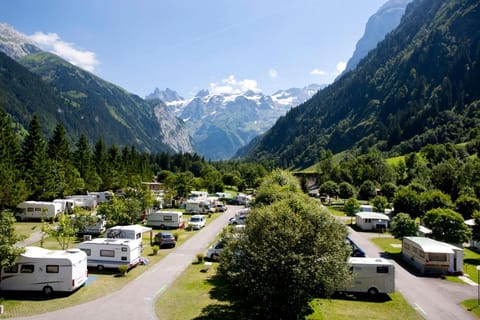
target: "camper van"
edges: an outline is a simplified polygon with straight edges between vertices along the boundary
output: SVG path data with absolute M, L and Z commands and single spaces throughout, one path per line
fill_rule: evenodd
M 350 292 L 367 293 L 373 295 L 380 293 L 393 293 L 395 290 L 395 269 L 393 264 L 387 260 L 382 258 L 349 257 L 349 263 L 351 266 L 354 278 L 350 286 L 340 291 Z
M 80 207 L 85 209 L 92 210 L 96 208 L 98 203 L 97 202 L 97 197 L 93 195 L 69 195 L 71 196 L 66 196 L 67 199 L 72 199 L 77 207 Z
M 126 226 L 116 226 L 106 229 L 106 237 L 113 239 L 123 239 L 138 240 L 141 242 L 143 238 L 143 232 L 147 232 L 152 230 L 152 228 L 140 226 L 141 225 L 130 225 Z
M 158 227 L 161 229 L 169 229 L 182 228 L 184 225 L 182 212 L 172 211 L 155 211 L 157 212 L 150 213 L 147 218 L 146 226 L 151 227 Z
M 52 220 L 56 219 L 58 214 L 62 213 L 62 204 L 53 202 L 33 201 L 25 201 L 18 204 L 16 208 L 21 209 L 15 213 L 15 217 L 17 221 L 34 220 L 42 220 L 40 219 L 48 220 Z
M 7 291 L 42 291 L 45 295 L 49 295 L 53 292 L 72 292 L 81 286 L 86 282 L 88 274 L 86 254 L 78 249 L 56 250 L 50 250 L 38 247 L 25 247 L 25 252 L 18 257 L 15 264 L 10 266 L 4 266 L 1 271 L 0 290 Z
M 193 214 L 203 214 L 214 213 L 215 209 L 211 206 L 210 202 L 205 200 L 188 200 L 186 203 L 186 213 Z
M 56 199 L 52 201 L 55 203 L 60 203 L 61 205 L 61 211 L 67 214 L 73 214 L 73 211 L 75 206 L 75 202 L 71 199 Z
M 88 263 L 88 267 L 93 267 L 100 271 L 101 271 L 105 268 L 117 268 L 122 265 L 127 265 L 131 268 L 138 264 L 141 258 L 142 246 L 139 241 L 128 239 L 119 239 L 97 238 L 92 240 L 79 243 L 77 247 L 81 250 L 86 253 Z
M 83 228 L 76 233 L 79 235 L 92 235 L 97 236 L 105 232 L 106 230 L 106 222 L 105 218 L 101 215 L 98 215 L 94 213 L 92 213 L 91 221 L 89 218 L 89 223 L 85 225 L 82 223 Z M 78 218 L 74 215 L 71 216 L 73 221 Z M 80 216 L 81 219 L 86 219 L 88 218 L 84 216 Z
M 110 201 L 113 196 L 113 192 L 109 191 L 102 191 L 100 192 L 87 192 L 87 195 L 96 197 L 97 199 L 97 204 L 110 202 Z

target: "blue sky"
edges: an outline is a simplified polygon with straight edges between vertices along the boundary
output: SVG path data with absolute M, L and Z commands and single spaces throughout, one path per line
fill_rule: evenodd
M 305 86 L 312 83 L 324 84 L 331 83 L 344 63 L 350 58 L 370 16 L 376 12 L 387 0 L 186 0 L 19 0 L 13 1 L 3 0 L 1 4 L 0 21 L 9 24 L 18 31 L 35 39 L 43 49 L 57 53 L 66 59 L 125 89 L 142 97 L 150 93 L 157 87 L 161 89 L 170 88 L 177 91 L 184 97 L 190 97 L 201 89 L 223 92 L 252 89 L 271 94 L 280 89 Z

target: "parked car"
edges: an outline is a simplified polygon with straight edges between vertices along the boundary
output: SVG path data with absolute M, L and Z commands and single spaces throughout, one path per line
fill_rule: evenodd
M 191 229 L 198 230 L 202 228 L 205 227 L 206 223 L 206 217 L 203 215 L 193 215 L 190 219 L 188 224 L 193 228 Z
M 227 206 L 221 203 L 217 204 L 215 207 L 217 212 L 223 212 L 227 211 Z
M 221 239 L 218 241 L 207 250 L 206 257 L 207 259 L 216 261 L 219 257 L 223 250 L 224 246 L 225 243 L 223 239 Z
M 160 232 L 155 235 L 154 240 L 154 245 L 158 245 L 161 248 L 171 248 L 175 247 L 176 243 L 176 239 L 175 238 L 171 232 Z
M 229 224 L 236 225 L 244 225 L 246 223 L 247 215 L 242 215 L 234 218 L 233 217 L 229 219 Z

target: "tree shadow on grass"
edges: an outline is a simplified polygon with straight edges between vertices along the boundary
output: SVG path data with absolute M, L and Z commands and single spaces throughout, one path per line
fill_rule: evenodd
M 332 295 L 330 299 L 339 300 L 357 301 L 366 302 L 384 303 L 392 300 L 388 294 L 382 293 L 381 293 L 374 295 L 366 293 L 353 293 L 341 292 L 337 292 Z

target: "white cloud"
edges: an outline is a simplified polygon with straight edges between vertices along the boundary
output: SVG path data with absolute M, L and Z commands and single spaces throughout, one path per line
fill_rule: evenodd
M 277 78 L 278 74 L 278 71 L 275 69 L 270 69 L 269 72 L 269 76 L 272 80 L 273 79 Z
M 316 69 L 313 69 L 310 73 L 310 74 L 315 75 L 324 76 L 328 74 L 327 72 L 319 69 L 314 68 Z
M 262 91 L 257 87 L 257 80 L 246 79 L 242 80 L 237 80 L 234 75 L 230 75 L 228 78 L 224 79 L 219 83 L 210 83 L 209 88 L 209 92 L 213 94 L 238 94 L 243 93 L 249 90 L 256 92 Z
M 86 51 L 75 48 L 74 44 L 63 41 L 56 33 L 50 33 L 37 32 L 29 37 L 35 43 L 44 50 L 49 51 L 61 57 L 71 63 L 90 72 L 94 72 L 95 68 L 99 63 L 94 52 L 90 51 Z
M 339 74 L 343 72 L 346 68 L 347 63 L 343 61 L 341 61 L 337 63 L 336 68 L 336 73 Z

